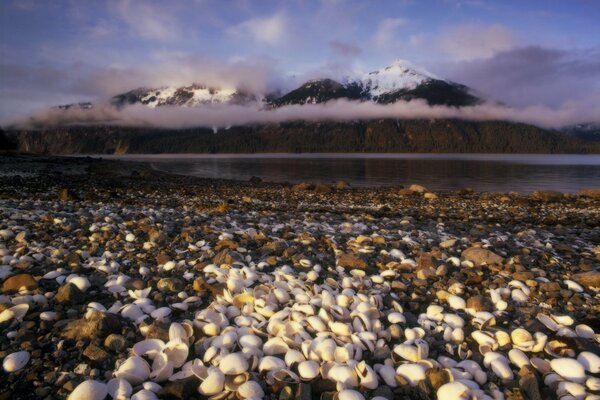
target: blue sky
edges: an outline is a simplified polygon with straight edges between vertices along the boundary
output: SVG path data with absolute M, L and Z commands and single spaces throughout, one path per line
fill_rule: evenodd
M 509 1 L 468 0 L 394 1 L 321 0 L 255 1 L 192 0 L 186 1 L 96 0 L 3 0 L 0 5 L 0 118 L 12 113 L 31 110 L 53 104 L 106 97 L 139 86 L 178 83 L 205 82 L 214 84 L 243 83 L 257 90 L 269 90 L 279 86 L 288 87 L 302 80 L 318 76 L 340 77 L 353 71 L 367 71 L 384 66 L 397 58 L 407 59 L 442 76 L 465 83 L 500 100 L 520 106 L 540 104 L 558 105 L 565 101 L 587 98 L 598 99 L 600 75 L 600 2 L 593 0 L 545 0 Z

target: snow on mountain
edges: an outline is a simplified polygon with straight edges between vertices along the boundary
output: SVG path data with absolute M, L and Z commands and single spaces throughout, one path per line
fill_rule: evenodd
M 415 65 L 408 61 L 398 59 L 390 65 L 382 69 L 371 72 L 362 77 L 360 81 L 365 89 L 370 93 L 371 97 L 377 97 L 383 94 L 397 91 L 403 89 L 409 90 L 414 89 L 419 85 L 428 80 L 441 80 L 431 73 Z

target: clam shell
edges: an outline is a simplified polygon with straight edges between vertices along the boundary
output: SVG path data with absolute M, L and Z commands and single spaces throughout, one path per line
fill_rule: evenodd
M 158 399 L 157 395 L 153 392 L 149 390 L 144 389 L 135 393 L 131 398 L 131 400 L 158 400 Z
M 319 375 L 320 369 L 320 364 L 315 361 L 310 360 L 308 361 L 303 361 L 298 364 L 298 371 L 301 379 L 306 380 L 311 380 L 315 378 Z
M 106 384 L 95 380 L 85 380 L 77 386 L 69 396 L 67 400 L 103 400 L 107 396 L 108 392 Z
M 132 356 L 125 361 L 118 369 L 115 373 L 115 377 L 120 378 L 127 380 L 130 384 L 134 386 L 139 384 L 143 382 L 149 378 L 151 372 L 150 367 L 146 361 L 142 358 L 138 356 Z
M 600 372 L 600 356 L 594 353 L 588 351 L 584 351 L 579 354 L 577 358 L 577 362 L 582 365 L 585 369 L 591 373 L 595 374 Z
M 585 370 L 583 365 L 579 362 L 575 360 L 568 358 L 559 358 L 551 360 L 550 364 L 552 368 L 557 374 L 566 379 L 573 382 L 579 383 L 583 383 L 586 379 Z
M 22 369 L 29 362 L 30 358 L 30 354 L 26 351 L 19 351 L 10 354 L 5 357 L 2 364 L 5 371 L 9 373 L 18 371 Z
M 114 378 L 108 381 L 106 386 L 108 394 L 115 400 L 125 400 L 132 396 L 131 395 L 133 390 L 131 384 L 127 381 L 123 379 L 118 378 Z
M 173 374 L 173 363 L 169 361 L 168 356 L 164 353 L 159 353 L 154 359 L 152 365 L 152 370 L 149 378 L 156 382 L 163 382 L 169 379 Z
M 240 374 L 247 371 L 249 366 L 248 362 L 244 356 L 240 353 L 232 353 L 225 356 L 220 360 L 219 365 L 219 369 L 226 375 L 235 375 Z M 284 365 L 286 364 L 281 360 Z
M 248 381 L 239 386 L 237 393 L 241 398 L 246 399 L 262 399 L 265 395 L 263 390 L 258 382 L 254 381 Z
M 470 397 L 470 388 L 462 382 L 455 381 L 447 383 L 438 388 L 437 393 L 437 400 L 468 400 Z
M 404 378 L 408 381 L 411 386 L 415 386 L 419 384 L 419 382 L 426 378 L 425 371 L 426 373 L 426 367 L 420 364 L 409 363 L 400 365 L 396 370 L 396 373 Z
M 147 356 L 150 360 L 154 359 L 156 355 L 162 352 L 165 346 L 165 344 L 162 340 L 158 339 L 147 339 L 139 342 L 134 345 L 132 350 L 135 355 L 140 356 Z
M 365 398 L 360 392 L 353 390 L 347 389 L 346 389 L 339 391 L 334 397 L 334 399 L 341 400 L 365 400 Z
M 208 368 L 208 370 L 203 380 L 198 389 L 199 393 L 205 396 L 210 396 L 221 393 L 223 391 L 225 380 L 225 376 L 221 370 L 215 367 Z

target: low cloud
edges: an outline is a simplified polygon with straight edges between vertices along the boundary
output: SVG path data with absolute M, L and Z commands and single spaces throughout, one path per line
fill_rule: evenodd
M 329 41 L 329 46 L 333 53 L 338 56 L 342 57 L 346 57 L 350 58 L 359 56 L 362 52 L 361 48 L 355 45 L 348 43 L 336 40 Z
M 396 119 L 437 119 L 454 118 L 479 121 L 494 120 L 501 120 L 530 123 L 547 128 L 557 128 L 574 124 L 582 120 L 600 122 L 599 115 L 594 108 L 573 102 L 565 104 L 559 108 L 540 106 L 517 109 L 490 104 L 459 108 L 440 106 L 429 106 L 423 101 L 399 102 L 388 105 L 381 105 L 370 102 L 356 102 L 345 100 L 336 100 L 324 104 L 308 105 L 292 105 L 270 110 L 264 109 L 257 106 L 219 105 L 208 105 L 197 107 L 164 107 L 153 109 L 140 105 L 135 105 L 119 110 L 109 106 L 101 106 L 91 110 L 71 109 L 65 111 L 59 110 L 52 110 L 37 114 L 32 117 L 15 122 L 15 126 L 29 128 L 79 124 L 103 124 L 121 126 L 133 126 L 171 128 L 182 128 L 199 127 L 222 128 L 241 125 L 275 123 L 297 120 L 316 121 L 345 121 L 389 118 Z

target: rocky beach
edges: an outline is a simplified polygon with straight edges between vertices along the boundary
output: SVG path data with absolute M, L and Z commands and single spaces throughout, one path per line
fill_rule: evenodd
M 408 181 L 404 188 L 357 189 L 345 184 L 271 184 L 256 177 L 248 181 L 212 180 L 161 173 L 142 163 L 86 158 L 6 155 L 0 157 L 0 358 L 0 399 L 290 399 L 356 400 L 367 399 L 600 399 L 600 188 L 572 194 L 537 192 L 530 194 L 462 191 L 434 192 Z

